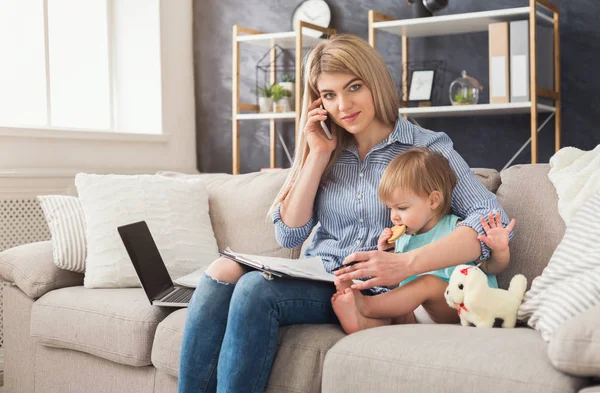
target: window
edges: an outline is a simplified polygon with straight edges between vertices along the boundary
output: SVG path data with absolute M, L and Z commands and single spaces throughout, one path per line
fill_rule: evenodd
M 23 0 L 19 1 L 12 0 L 0 2 L 0 53 L 4 54 L 0 63 L 0 124 L 33 125 L 45 125 L 47 120 L 47 109 L 45 72 L 44 15 L 42 6 L 34 6 L 42 1 Z
M 2 0 L 0 4 L 0 52 L 4 55 L 0 65 L 0 126 L 157 134 L 162 133 L 159 0 Z

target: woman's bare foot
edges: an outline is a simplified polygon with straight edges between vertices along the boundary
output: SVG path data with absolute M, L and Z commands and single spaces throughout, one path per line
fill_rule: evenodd
M 382 326 L 391 324 L 389 319 L 377 319 L 364 317 L 359 311 L 356 305 L 354 291 L 348 288 L 343 291 L 336 292 L 332 298 L 332 306 L 341 324 L 343 329 L 348 335 L 358 331 L 374 327 Z

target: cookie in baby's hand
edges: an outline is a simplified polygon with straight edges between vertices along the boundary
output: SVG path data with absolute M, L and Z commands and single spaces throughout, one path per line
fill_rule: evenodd
M 391 228 L 392 232 L 392 235 L 387 241 L 388 244 L 392 244 L 404 234 L 406 230 L 406 226 L 404 225 L 395 225 L 395 226 Z

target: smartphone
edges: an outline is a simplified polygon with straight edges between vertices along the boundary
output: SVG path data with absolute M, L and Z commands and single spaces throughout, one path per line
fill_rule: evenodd
M 332 135 L 325 121 L 320 121 L 322 128 L 325 134 L 330 141 L 332 139 Z M 324 109 L 323 105 L 321 103 L 320 108 L 323 109 Z

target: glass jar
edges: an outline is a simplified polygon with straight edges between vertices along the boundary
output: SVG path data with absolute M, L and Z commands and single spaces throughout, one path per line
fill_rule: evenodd
M 450 85 L 449 94 L 450 101 L 452 105 L 473 105 L 478 103 L 479 95 L 479 91 L 483 89 L 483 88 L 475 78 L 467 75 L 466 71 L 463 70 L 461 74 L 462 76 L 453 81 Z

